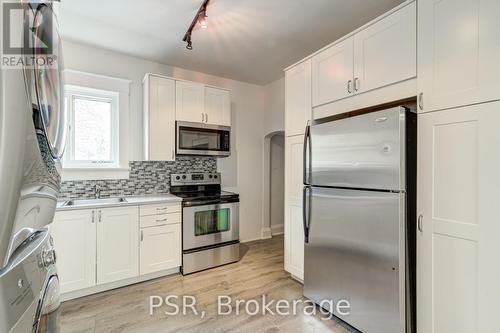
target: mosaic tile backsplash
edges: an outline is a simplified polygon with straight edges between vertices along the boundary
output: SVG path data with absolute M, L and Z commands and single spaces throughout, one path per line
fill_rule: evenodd
M 81 181 L 70 181 L 62 182 L 60 196 L 60 200 L 79 199 L 90 199 L 95 197 L 94 189 L 96 183 L 101 187 L 101 197 L 133 196 L 163 194 L 168 193 L 170 188 L 170 174 L 175 173 L 208 172 L 217 172 L 217 160 L 213 157 L 177 157 L 176 162 L 130 162 L 130 174 L 129 179 L 109 180 Z

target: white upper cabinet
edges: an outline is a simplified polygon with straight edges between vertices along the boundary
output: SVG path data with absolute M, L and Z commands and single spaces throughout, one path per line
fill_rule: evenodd
M 369 26 L 365 29 L 354 35 L 354 78 L 353 87 L 355 93 L 365 92 L 412 78 L 416 76 L 416 67 L 417 63 L 416 56 L 416 4 L 413 3 Z
M 231 126 L 231 105 L 230 92 L 226 90 L 219 89 L 210 87 L 205 87 L 205 123 L 218 125 Z
M 419 0 L 419 30 L 418 34 L 419 48 L 418 54 L 419 62 L 418 83 L 419 91 L 422 95 L 420 110 L 426 112 L 500 99 L 500 1 L 496 0 Z
M 138 207 L 130 207 L 124 208 L 120 207 L 118 208 L 112 208 L 102 209 L 97 212 L 97 283 L 100 284 L 112 282 L 134 277 L 139 276 L 139 212 Z
M 286 71 L 286 84 L 286 108 L 285 117 L 286 129 L 285 127 L 286 136 L 300 135 L 304 133 L 307 123 L 311 118 L 312 106 L 311 97 L 311 77 L 312 63 L 310 59 L 309 59 L 301 63 Z
M 148 74 L 144 81 L 144 156 L 145 160 L 156 161 L 175 161 L 175 134 L 176 102 L 175 104 L 176 93 L 175 80 Z
M 349 96 L 353 93 L 353 37 L 350 37 L 332 46 L 316 55 L 312 59 L 312 96 L 313 106 L 317 106 L 345 98 Z
M 205 88 L 203 84 L 183 81 L 176 81 L 176 119 L 179 121 L 183 121 L 205 123 L 206 116 L 205 107 Z
M 60 282 L 61 292 L 64 293 L 95 286 L 96 266 L 96 220 L 95 211 L 89 210 L 82 210 L 78 211 L 57 212 L 54 219 L 54 223 L 50 225 L 50 231 L 54 240 L 54 244 L 57 256 L 57 265 Z

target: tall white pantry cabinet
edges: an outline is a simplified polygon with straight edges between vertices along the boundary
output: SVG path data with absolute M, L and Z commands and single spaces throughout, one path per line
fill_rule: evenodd
M 500 224 L 498 210 L 500 203 L 500 68 L 500 0 L 418 0 L 418 7 L 418 87 L 419 91 L 418 170 L 418 252 L 417 265 L 418 331 L 434 333 L 474 333 L 498 332 L 497 313 L 500 308 L 500 266 L 497 259 L 500 252 Z

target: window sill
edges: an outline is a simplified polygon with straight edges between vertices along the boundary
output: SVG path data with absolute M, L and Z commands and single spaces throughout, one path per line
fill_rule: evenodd
M 129 179 L 130 169 L 128 168 L 63 168 L 61 177 L 63 181 L 72 181 L 95 180 L 110 180 L 125 179 Z

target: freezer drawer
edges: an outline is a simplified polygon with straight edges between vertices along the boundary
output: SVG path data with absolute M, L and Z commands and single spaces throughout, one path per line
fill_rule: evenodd
M 338 317 L 364 333 L 404 333 L 405 321 L 405 249 L 404 194 L 384 192 L 345 190 L 313 187 L 309 192 L 310 196 L 308 207 L 310 207 L 309 238 L 305 246 L 305 262 L 304 295 L 319 304 L 322 300 L 331 300 L 335 302 L 346 300 L 350 302 L 350 316 L 340 316 L 332 309 L 328 309 Z
M 405 139 L 407 111 L 402 106 L 390 109 L 333 121 L 312 126 L 310 139 L 311 151 L 311 161 L 309 178 L 312 185 L 334 187 L 391 190 L 405 190 Z

